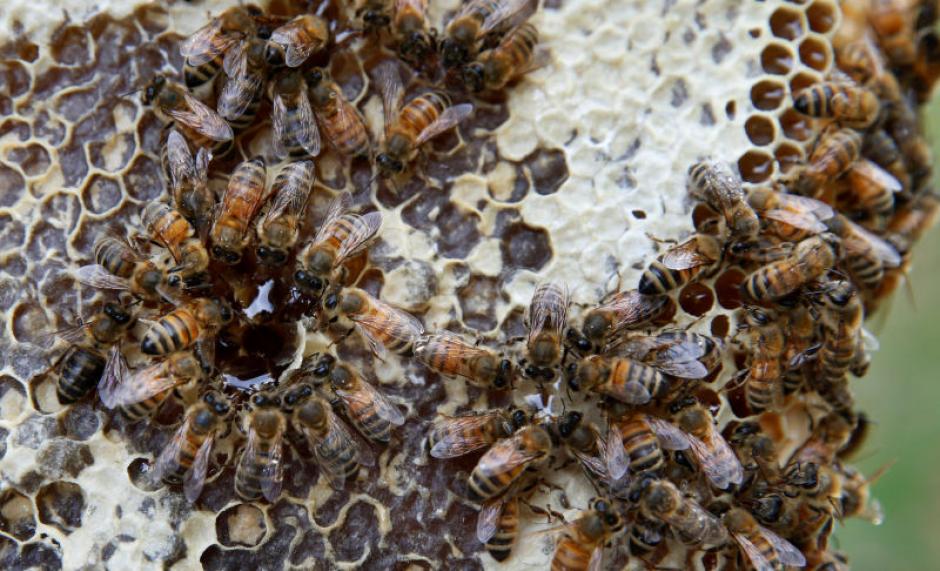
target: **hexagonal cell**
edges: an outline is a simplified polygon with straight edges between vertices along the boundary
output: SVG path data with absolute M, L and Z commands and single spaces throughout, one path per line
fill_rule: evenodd
M 80 526 L 82 522 L 82 514 L 85 504 L 84 494 L 80 486 L 72 482 L 58 481 L 42 487 L 36 497 L 39 519 L 42 523 L 55 527 L 67 535 Z
M 806 15 L 811 30 L 820 33 L 827 33 L 833 30 L 839 18 L 839 8 L 831 0 L 817 0 L 806 8 Z
M 143 201 L 152 200 L 159 197 L 164 192 L 164 184 L 161 169 L 158 163 L 146 156 L 139 154 L 123 176 L 123 186 L 131 197 Z
M 793 50 L 788 44 L 776 43 L 769 43 L 762 51 L 760 56 L 762 68 L 765 72 L 776 75 L 787 75 L 793 67 L 797 57 Z
M 25 188 L 25 180 L 19 171 L 2 163 L 0 163 L 0 207 L 8 207 L 13 206 L 22 195 Z
M 794 167 L 801 164 L 805 161 L 805 154 L 800 146 L 788 143 L 781 143 L 775 151 L 775 157 L 782 173 L 787 173 Z
M 746 182 L 756 183 L 763 182 L 769 179 L 773 173 L 774 158 L 766 153 L 757 151 L 747 151 L 738 161 L 738 166 L 742 179 Z
M 498 282 L 495 278 L 477 275 L 471 275 L 466 285 L 457 292 L 462 311 L 462 321 L 469 327 L 482 331 L 492 330 L 497 324 L 495 312 L 496 300 L 501 294 Z
M 714 283 L 714 287 L 718 302 L 723 308 L 731 310 L 742 306 L 742 301 L 740 287 L 744 280 L 745 274 L 740 270 L 735 268 L 731 268 L 720 274 Z
M 712 307 L 714 303 L 714 295 L 709 287 L 701 283 L 696 282 L 686 285 L 681 291 L 679 295 L 679 304 L 686 313 L 696 316 L 701 316 L 708 312 Z
M 772 117 L 761 115 L 753 115 L 746 120 L 745 125 L 745 131 L 750 141 L 757 146 L 766 146 L 773 142 L 776 136 L 776 127 Z
M 29 497 L 12 488 L 0 491 L 0 530 L 14 537 L 20 541 L 27 541 L 34 535 L 36 527 L 36 519 L 32 502 Z
M 730 328 L 730 321 L 727 315 L 722 314 L 713 318 L 710 323 L 710 331 L 713 337 L 724 338 L 729 334 Z
M 800 61 L 807 66 L 818 71 L 825 71 L 828 67 L 832 59 L 831 46 L 825 39 L 818 36 L 811 35 L 802 41 L 799 47 Z
M 26 302 L 18 305 L 14 308 L 10 318 L 12 325 L 12 335 L 17 342 L 38 344 L 42 343 L 49 345 L 48 333 L 49 323 L 45 313 L 40 306 L 35 303 Z
M 500 248 L 505 268 L 519 268 L 539 271 L 552 257 L 551 241 L 547 231 L 541 228 L 534 228 L 520 221 L 514 221 L 506 227 L 500 242 Z
M 564 152 L 558 149 L 547 149 L 539 148 L 522 161 L 523 167 L 529 173 L 534 189 L 538 194 L 546 195 L 555 193 L 568 178 L 568 169 Z
M 808 141 L 814 134 L 811 124 L 811 120 L 806 116 L 801 114 L 793 109 L 788 109 L 778 117 L 780 127 L 787 138 L 799 141 Z
M 804 72 L 806 71 L 795 74 L 790 80 L 789 85 L 791 95 L 796 96 L 803 90 L 821 81 L 821 77 L 812 72 Z
M 782 83 L 778 81 L 770 79 L 765 79 L 753 85 L 751 89 L 751 100 L 756 109 L 767 111 L 777 109 L 781 104 L 786 95 L 786 86 Z
M 780 38 L 792 41 L 802 36 L 805 32 L 805 27 L 803 18 L 803 14 L 800 10 L 789 7 L 779 7 L 771 16 L 769 22 L 773 35 Z
M 25 146 L 10 148 L 7 152 L 6 157 L 10 162 L 18 164 L 24 173 L 28 176 L 39 176 L 46 172 L 51 164 L 49 153 L 44 146 L 36 143 L 32 143 Z
M 31 77 L 28 68 L 20 62 L 7 60 L 0 63 L 0 91 L 12 97 L 18 97 L 28 91 L 31 83 Z
M 260 544 L 264 538 L 267 531 L 267 525 L 264 514 L 257 506 L 250 504 L 238 504 L 223 511 L 216 516 L 216 532 L 219 543 L 228 547 L 242 546 L 247 547 L 254 547 Z
M 90 178 L 81 191 L 82 201 L 85 209 L 96 214 L 103 214 L 111 210 L 119 205 L 123 196 L 123 192 L 118 181 L 112 178 L 100 175 L 95 175 Z

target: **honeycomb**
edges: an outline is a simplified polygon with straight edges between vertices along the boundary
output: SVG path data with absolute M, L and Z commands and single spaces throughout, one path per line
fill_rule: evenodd
M 215 466 L 199 502 L 193 507 L 175 490 L 149 490 L 141 481 L 149 462 L 166 444 L 181 410 L 169 407 L 150 423 L 133 423 L 107 414 L 90 402 L 61 407 L 46 371 L 63 347 L 47 334 L 84 316 L 100 294 L 77 284 L 67 269 L 89 262 L 94 239 L 105 229 L 137 226 L 143 205 L 166 196 L 159 158 L 161 122 L 134 97 L 124 97 L 157 73 L 181 69 L 178 42 L 232 2 L 174 3 L 94 3 L 70 0 L 63 11 L 14 1 L 0 8 L 7 36 L 0 46 L 0 306 L 7 325 L 0 336 L 0 561 L 4 568 L 275 568 L 469 569 L 497 567 L 473 536 L 477 509 L 452 491 L 455 472 L 472 470 L 472 462 L 433 462 L 422 451 L 424 434 L 435 414 L 505 405 L 484 392 L 394 357 L 370 371 L 408 414 L 397 445 L 380 452 L 375 473 L 337 492 L 290 454 L 283 496 L 272 505 L 242 502 L 232 493 L 235 436 L 215 447 Z M 424 175 L 400 188 L 369 184 L 369 165 L 347 165 L 328 155 L 318 162 L 318 189 L 313 193 L 311 216 L 319 221 L 334 191 L 349 190 L 357 206 L 372 206 L 383 212 L 384 226 L 359 285 L 421 318 L 427 330 L 447 328 L 506 341 L 524 332 L 523 314 L 537 284 L 547 278 L 566 282 L 572 290 L 572 319 L 620 284 L 635 284 L 664 241 L 691 235 L 695 214 L 686 192 L 687 166 L 706 155 L 736 164 L 745 182 L 770 182 L 805 159 L 820 127 L 789 108 L 793 93 L 824 78 L 834 62 L 831 39 L 841 20 L 836 2 L 742 2 L 717 0 L 612 4 L 593 0 L 547 0 L 533 20 L 552 59 L 501 96 L 478 102 L 472 120 L 434 141 Z M 730 266 L 713 279 L 688 285 L 679 293 L 674 325 L 724 338 L 734 330 L 743 270 Z M 360 62 L 350 56 L 331 60 L 331 72 L 348 98 L 362 110 L 374 136 L 381 132 L 381 100 Z M 553 472 L 551 482 L 564 487 L 567 507 L 547 492 L 532 499 L 571 518 L 594 494 L 572 465 Z M 511 561 L 512 569 L 545 568 L 555 540 L 544 534 L 522 541 Z M 458 3 L 432 2 L 431 19 L 440 27 Z M 312 334 L 298 344 L 303 354 L 324 349 L 329 340 Z M 627 555 L 620 547 L 606 559 L 611 568 L 626 565 Z M 236 154 L 246 158 L 268 143 L 259 137 Z M 353 343 L 348 355 L 362 357 L 366 349 Z M 523 534 L 541 527 L 528 517 Z M 271 11 L 286 10 L 286 2 L 273 1 Z

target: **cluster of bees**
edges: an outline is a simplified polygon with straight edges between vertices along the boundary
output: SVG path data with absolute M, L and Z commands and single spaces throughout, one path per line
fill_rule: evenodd
M 92 320 L 58 334 L 71 344 L 55 365 L 59 402 L 70 404 L 96 391 L 103 405 L 134 420 L 149 417 L 171 397 L 187 405 L 181 425 L 151 467 L 153 484 L 181 485 L 189 502 L 197 501 L 207 478 L 213 443 L 236 418 L 246 436 L 235 470 L 235 493 L 245 501 L 279 498 L 288 439 L 337 488 L 374 463 L 370 444 L 387 445 L 406 417 L 359 369 L 327 352 L 313 354 L 275 381 L 247 393 L 226 383 L 217 349 L 228 352 L 249 320 L 241 275 L 249 272 L 286 289 L 308 328 L 357 334 L 379 360 L 390 352 L 413 358 L 427 369 L 497 394 L 509 392 L 525 405 L 440 416 L 426 434 L 430 457 L 446 460 L 482 451 L 463 489 L 466 500 L 480 505 L 476 535 L 496 561 L 508 560 L 518 537 L 522 507 L 543 512 L 529 501 L 549 480 L 548 471 L 567 459 L 578 464 L 599 495 L 577 517 L 558 526 L 552 569 L 599 569 L 606 546 L 618 542 L 652 567 L 668 559 L 677 540 L 716 566 L 718 553 L 760 570 L 797 566 L 833 570 L 847 565 L 827 544 L 834 521 L 851 516 L 877 517 L 868 499 L 871 480 L 844 463 L 863 441 L 868 423 L 854 407 L 847 376 L 865 374 L 870 347 L 863 318 L 901 282 L 912 244 L 931 222 L 938 202 L 928 186 L 931 165 L 912 102 L 933 82 L 921 61 L 933 62 L 934 43 L 913 41 L 934 22 L 920 13 L 902 35 L 872 23 L 876 34 L 837 47 L 839 66 L 826 81 L 794 95 L 793 108 L 825 125 L 808 158 L 773 187 L 746 189 L 725 163 L 705 159 L 689 168 L 689 196 L 698 203 L 695 235 L 667 249 L 645 269 L 636 288 L 612 293 L 572 320 L 567 286 L 552 281 L 538 285 L 527 312 L 524 347 L 511 340 L 500 347 L 450 331 L 426 332 L 420 320 L 356 287 L 353 266 L 380 234 L 381 213 L 353 211 L 349 194 L 338 194 L 312 234 L 307 212 L 321 152 L 369 159 L 378 178 L 409 174 L 423 144 L 472 115 L 474 105 L 453 100 L 500 89 L 538 64 L 537 31 L 527 20 L 536 5 L 523 0 L 470 0 L 438 35 L 428 24 L 426 1 L 366 1 L 349 20 L 323 17 L 333 6 L 291 18 L 265 14 L 251 6 L 230 7 L 182 43 L 184 86 L 160 75 L 146 85 L 140 98 L 167 122 L 162 151 L 171 202 L 150 202 L 140 215 L 142 231 L 129 237 L 106 232 L 94 245 L 95 263 L 76 270 L 80 283 L 118 293 Z M 743 268 L 737 333 L 725 339 L 686 330 L 662 330 L 672 319 L 676 291 L 729 265 Z M 384 103 L 385 135 L 376 146 L 361 115 L 322 65 L 360 36 L 397 54 L 367 65 Z M 268 173 L 271 157 L 253 156 L 236 165 L 217 199 L 209 163 L 233 149 L 236 134 L 270 117 L 277 174 Z M 806 441 L 785 455 L 773 420 L 799 393 L 818 404 Z M 729 346 L 748 354 L 730 382 L 715 387 Z M 403 104 L 402 66 L 410 68 L 426 89 Z M 716 417 L 724 397 L 740 419 L 719 430 Z M 913 61 L 900 59 L 899 34 L 915 45 Z M 531 396 L 518 394 L 521 386 L 539 387 Z

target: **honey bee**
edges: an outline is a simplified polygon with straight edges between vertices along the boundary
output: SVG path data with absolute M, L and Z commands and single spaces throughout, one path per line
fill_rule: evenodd
M 303 14 L 297 16 L 272 32 L 264 52 L 264 57 L 271 66 L 281 66 L 285 65 L 291 68 L 295 68 L 301 65 L 312 55 L 324 49 L 329 41 L 330 35 L 327 22 L 318 16 L 311 14 Z
M 920 238 L 924 231 L 933 225 L 940 203 L 936 194 L 926 193 L 917 196 L 911 201 L 900 207 L 893 215 L 886 228 L 887 234 L 890 238 L 890 243 L 895 246 L 897 251 L 909 251 L 913 244 Z
M 620 433 L 614 427 L 606 440 L 596 427 L 583 421 L 582 413 L 575 411 L 569 411 L 556 422 L 556 432 L 569 451 L 579 462 L 586 475 L 598 485 L 612 486 L 627 474 L 630 464 L 630 460 L 625 451 Z
M 808 197 L 780 192 L 764 187 L 751 189 L 747 201 L 760 215 L 764 222 L 764 231 L 788 242 L 798 242 L 812 235 L 827 231 L 824 221 L 830 219 L 834 214 L 833 208 L 825 203 Z
M 183 484 L 184 494 L 189 503 L 194 503 L 201 494 L 207 474 L 211 452 L 215 437 L 222 421 L 229 413 L 231 409 L 230 404 L 224 395 L 211 389 L 204 394 L 200 400 L 190 407 L 182 424 L 170 442 L 161 452 L 154 465 L 152 476 L 154 482 L 162 481 L 169 485 Z
M 637 514 L 631 526 L 629 540 L 629 548 L 632 555 L 643 558 L 656 550 L 662 543 L 665 537 L 666 526 L 661 522 L 644 517 L 642 514 Z
M 744 475 L 743 467 L 724 437 L 715 428 L 712 416 L 702 405 L 696 404 L 681 411 L 676 419 L 677 427 L 687 435 L 688 448 L 711 483 L 718 489 L 725 489 L 732 484 L 737 485 L 742 483 Z
M 866 230 L 841 214 L 837 214 L 826 223 L 830 231 L 841 239 L 844 254 L 842 260 L 847 270 L 858 282 L 863 289 L 876 290 L 884 276 L 884 268 L 894 268 L 901 265 L 902 259 L 892 245 L 880 237 Z
M 288 164 L 279 172 L 273 183 L 272 192 L 274 196 L 273 202 L 268 210 L 258 221 L 257 232 L 260 244 L 257 249 L 258 259 L 264 264 L 279 266 L 286 264 L 290 252 L 296 243 L 299 236 L 300 227 L 315 179 L 315 169 L 313 161 L 296 161 Z
M 760 414 L 780 401 L 782 394 L 781 390 L 782 366 L 781 360 L 786 344 L 786 335 L 781 321 L 768 311 L 755 307 L 749 307 L 745 313 L 747 323 L 751 339 L 751 356 L 748 372 L 744 382 L 746 399 L 750 410 L 753 414 Z
M 769 530 L 760 526 L 749 512 L 740 508 L 733 508 L 722 517 L 725 526 L 740 548 L 746 560 L 757 570 L 781 569 L 786 566 L 803 567 L 806 563 L 805 557 L 799 550 L 787 541 Z
M 521 499 L 518 495 L 534 489 L 535 481 L 528 482 L 531 478 L 521 477 L 513 487 L 501 496 L 484 503 L 478 516 L 477 525 L 477 538 L 485 547 L 487 551 L 496 561 L 503 562 L 510 557 L 518 535 L 519 527 L 519 512 Z
M 180 47 L 180 52 L 184 57 L 184 77 L 187 87 L 194 89 L 211 80 L 222 66 L 224 54 L 241 40 L 253 34 L 255 30 L 255 18 L 262 15 L 256 7 L 234 6 L 224 11 L 185 40 Z
M 729 436 L 728 441 L 739 457 L 746 475 L 758 473 L 765 480 L 771 480 L 778 477 L 778 452 L 773 439 L 765 433 L 757 422 L 745 422 L 735 427 Z M 754 486 L 754 481 L 746 479 L 743 488 L 752 490 Z
M 135 297 L 149 301 L 160 301 L 164 296 L 162 292 L 166 283 L 166 273 L 155 261 L 142 258 L 124 239 L 106 234 L 96 240 L 94 247 L 95 264 L 82 266 L 76 270 L 75 275 L 80 283 L 96 288 L 128 292 Z
M 430 55 L 432 48 L 432 41 L 427 20 L 428 0 L 396 0 L 394 6 L 394 14 L 392 20 L 392 31 L 398 45 L 398 50 L 402 59 L 410 63 L 419 64 Z
M 666 296 L 648 296 L 641 294 L 637 289 L 614 293 L 603 300 L 600 305 L 585 312 L 581 332 L 596 351 L 614 346 L 626 331 L 642 327 L 657 318 L 665 309 L 669 300 Z
M 805 168 L 798 173 L 798 177 L 794 184 L 794 188 L 801 194 L 816 197 L 821 193 L 825 183 L 835 179 L 845 173 L 860 156 L 862 140 L 861 136 L 856 130 L 849 128 L 840 128 L 823 133 L 818 139 Z
M 371 465 L 371 456 L 364 455 L 357 441 L 333 412 L 328 402 L 314 394 L 314 388 L 307 383 L 289 390 L 282 398 L 284 406 L 291 408 L 293 425 L 304 435 L 318 465 L 333 487 L 340 490 L 347 479 L 352 478 L 359 472 L 360 466 Z
M 617 349 L 617 355 L 643 362 L 670 376 L 683 379 L 700 379 L 707 376 L 719 366 L 721 357 L 718 345 L 714 339 L 705 335 L 684 331 L 667 331 L 654 336 L 638 336 L 630 339 Z
M 883 513 L 879 502 L 871 498 L 871 486 L 881 477 L 888 466 L 883 467 L 873 476 L 868 478 L 856 469 L 849 466 L 844 466 L 841 471 L 842 483 L 839 511 L 843 518 L 859 517 L 868 521 L 875 525 L 879 525 L 883 520 Z
M 369 134 L 362 116 L 353 104 L 348 100 L 339 86 L 325 77 L 323 70 L 315 69 L 306 74 L 309 88 L 309 98 L 317 120 L 327 140 L 341 154 L 352 157 L 367 156 L 371 151 Z
M 442 416 L 435 421 L 427 437 L 430 455 L 440 459 L 453 458 L 467 454 L 493 444 L 498 440 L 511 437 L 514 433 L 528 423 L 528 418 L 524 411 L 518 409 L 510 412 L 500 409 L 495 409 L 487 411 L 471 412 L 452 417 Z
M 170 193 L 180 213 L 195 225 L 196 229 L 204 228 L 215 202 L 213 194 L 208 185 L 208 169 L 212 154 L 207 148 L 200 148 L 193 158 L 187 142 L 177 129 L 170 128 L 164 148 L 165 170 L 169 175 Z
M 854 164 L 846 174 L 850 185 L 852 198 L 856 207 L 860 210 L 871 215 L 874 219 L 872 223 L 877 229 L 881 229 L 894 210 L 895 202 L 895 194 L 903 191 L 902 185 L 895 177 L 872 161 L 865 159 L 861 159 Z
M 560 363 L 562 356 L 562 335 L 565 325 L 570 297 L 566 286 L 547 282 L 539 285 L 535 290 L 526 315 L 528 331 L 526 346 L 526 356 L 529 363 L 525 371 L 527 377 L 540 376 L 550 379 L 555 375 L 550 369 Z
M 423 336 L 416 342 L 414 350 L 415 357 L 429 368 L 443 375 L 462 377 L 475 386 L 501 390 L 510 386 L 514 373 L 514 367 L 511 361 L 489 348 L 468 343 L 456 334 L 446 331 L 441 331 L 435 334 Z
M 663 449 L 675 449 L 682 450 L 688 448 L 688 437 L 669 422 L 637 412 L 632 412 L 624 418 L 613 424 L 611 428 L 615 438 L 619 438 L 625 454 L 629 460 L 629 471 L 635 475 L 652 474 L 659 473 L 665 464 Z
M 401 354 L 409 353 L 424 330 L 423 325 L 416 318 L 404 311 L 393 307 L 377 299 L 364 290 L 356 288 L 344 288 L 338 292 L 329 294 L 324 300 L 323 305 L 326 315 L 331 321 L 341 316 L 351 321 L 375 354 L 381 357 L 388 350 Z
M 280 494 L 283 478 L 283 439 L 287 426 L 286 416 L 280 409 L 280 399 L 275 395 L 260 393 L 251 398 L 251 409 L 247 417 L 247 443 L 236 468 L 234 489 L 237 495 L 245 501 L 255 501 L 263 497 L 272 504 Z
M 115 378 L 114 382 L 104 383 L 99 387 L 102 403 L 110 409 L 119 408 L 130 420 L 135 421 L 150 415 L 167 399 L 174 387 L 203 379 L 207 370 L 192 351 L 182 351 L 172 354 L 162 361 L 148 366 L 134 373 Z
M 917 51 L 915 43 L 915 16 L 914 11 L 915 3 L 905 0 L 878 0 L 873 2 L 868 14 L 868 21 L 875 33 L 882 50 L 889 59 L 892 65 L 911 65 L 915 63 Z
M 141 96 L 142 103 L 148 106 L 152 105 L 154 110 L 160 118 L 166 122 L 174 122 L 217 144 L 224 143 L 233 140 L 233 132 L 231 126 L 213 110 L 188 93 L 182 86 L 167 80 L 165 76 L 159 75 L 154 77 L 144 89 Z
M 294 275 L 296 283 L 303 289 L 315 294 L 320 294 L 334 281 L 346 261 L 365 250 L 376 237 L 382 222 L 381 212 L 372 212 L 362 215 L 349 213 L 350 198 L 348 193 L 341 193 L 331 204 L 327 214 L 312 242 L 307 245 L 298 257 L 297 269 Z
M 300 71 L 294 70 L 282 74 L 272 82 L 272 118 L 275 134 L 275 151 L 278 157 L 304 158 L 319 156 L 321 143 L 319 132 L 308 95 L 307 85 Z
M 265 42 L 259 38 L 252 38 L 244 41 L 226 53 L 223 63 L 223 67 L 227 78 L 218 99 L 217 110 L 220 116 L 226 120 L 233 129 L 238 130 L 246 128 L 252 124 L 260 107 L 263 96 L 268 70 L 265 58 Z
M 640 497 L 640 510 L 645 518 L 666 524 L 676 533 L 681 541 L 690 545 L 719 546 L 727 542 L 728 535 L 720 520 L 702 507 L 694 500 L 683 496 L 673 483 L 667 480 L 653 480 L 647 484 Z
M 693 164 L 689 169 L 690 193 L 693 197 L 704 202 L 723 215 L 727 227 L 733 237 L 740 239 L 755 237 L 760 229 L 760 221 L 746 199 L 741 180 L 726 163 L 708 160 Z
M 258 156 L 240 164 L 232 174 L 222 200 L 221 207 L 209 233 L 212 257 L 229 265 L 236 265 L 241 261 L 242 253 L 250 239 L 250 225 L 265 199 L 266 166 L 263 158 Z
M 375 74 L 383 100 L 383 107 L 385 115 L 385 137 L 381 151 L 376 158 L 376 163 L 381 173 L 389 175 L 403 172 L 406 164 L 414 159 L 421 145 L 441 133 L 452 128 L 471 114 L 474 107 L 468 103 L 452 105 L 449 97 L 442 92 L 432 91 L 415 97 L 406 104 L 401 105 L 403 89 L 396 64 L 389 62 L 376 67 Z
M 793 107 L 802 114 L 819 118 L 830 118 L 845 126 L 856 128 L 865 128 L 872 124 L 878 116 L 880 109 L 880 103 L 875 93 L 863 87 L 835 81 L 829 81 L 812 85 L 802 90 L 794 96 Z
M 808 464 L 828 465 L 834 462 L 838 454 L 850 441 L 854 427 L 852 419 L 842 412 L 831 412 L 819 420 L 814 427 L 810 435 L 787 461 L 787 468 Z
M 867 38 L 851 42 L 839 47 L 836 52 L 838 68 L 859 85 L 866 85 L 880 72 L 883 66 L 880 58 L 871 42 Z
M 741 286 L 743 294 L 753 300 L 760 302 L 777 300 L 786 296 L 829 271 L 841 257 L 842 248 L 840 239 L 829 232 L 810 237 L 798 243 L 789 257 L 770 263 L 756 270 L 746 277 Z
M 387 444 L 391 437 L 391 431 L 396 426 L 401 426 L 404 422 L 404 416 L 385 396 L 348 365 L 341 363 L 331 363 L 329 367 L 329 379 L 332 389 L 344 406 L 346 416 L 364 437 L 381 444 Z
M 476 60 L 463 68 L 462 77 L 465 86 L 473 93 L 502 89 L 511 81 L 540 66 L 536 47 L 538 43 L 538 31 L 531 23 L 525 23 L 514 29 L 502 39 L 497 46 L 481 53 Z
M 800 389 L 804 381 L 801 369 L 806 360 L 807 355 L 813 346 L 816 332 L 816 322 L 808 308 L 798 305 L 787 318 L 787 332 L 786 343 L 782 357 L 782 361 L 787 367 L 784 377 L 784 382 L 783 386 L 785 394 L 790 394 Z
M 714 269 L 721 258 L 722 246 L 715 237 L 705 234 L 696 234 L 682 243 L 671 247 L 643 272 L 638 287 L 640 293 L 646 295 L 661 295 L 682 287 Z
M 391 21 L 390 9 L 391 11 L 390 0 L 363 0 L 362 5 L 357 8 L 356 13 L 357 17 L 361 18 L 363 23 L 363 28 L 367 31 L 376 31 L 381 28 L 388 26 Z
M 822 382 L 838 382 L 844 379 L 846 374 L 853 365 L 861 333 L 864 316 L 864 308 L 855 286 L 849 281 L 839 280 L 827 284 L 822 295 L 824 309 L 822 321 L 825 331 L 818 359 L 820 377 Z
M 119 342 L 136 321 L 135 317 L 126 308 L 114 303 L 106 303 L 98 314 L 87 322 L 58 331 L 54 334 L 71 344 L 53 366 L 56 379 L 56 394 L 60 404 L 67 405 L 78 401 L 94 389 L 114 382 L 125 374 L 126 363 L 120 351 Z M 106 357 L 102 351 L 111 346 Z
M 479 460 L 468 479 L 468 495 L 470 500 L 481 503 L 503 494 L 527 469 L 540 467 L 546 462 L 553 447 L 551 437 L 544 427 L 537 425 L 528 425 L 518 430 L 510 437 L 497 441 Z
M 459 67 L 475 58 L 481 40 L 488 34 L 498 35 L 522 23 L 537 7 L 537 3 L 526 0 L 471 0 L 450 20 L 445 29 L 445 36 L 440 45 L 443 65 L 447 68 Z
M 195 229 L 179 212 L 163 202 L 152 202 L 147 204 L 141 216 L 141 220 L 148 233 L 154 240 L 167 249 L 176 262 L 176 266 L 168 269 L 167 284 L 174 287 L 182 285 L 191 286 L 204 279 L 209 262 L 209 256 L 202 242 L 196 235 Z
M 594 498 L 588 511 L 583 512 L 573 521 L 564 526 L 561 537 L 556 546 L 551 566 L 552 571 L 588 571 L 603 568 L 602 559 L 604 548 L 611 538 L 623 529 L 624 522 L 611 503 L 607 500 Z
M 630 359 L 617 357 L 613 358 L 593 355 L 571 364 L 566 369 L 569 387 L 573 390 L 589 389 L 627 404 L 641 405 L 664 396 L 670 391 L 671 383 L 664 374 L 655 368 Z
M 179 306 L 150 325 L 141 342 L 141 352 L 151 355 L 162 355 L 187 349 L 213 334 L 233 319 L 233 313 L 227 302 L 222 299 L 198 298 Z M 203 350 L 211 350 L 208 346 Z

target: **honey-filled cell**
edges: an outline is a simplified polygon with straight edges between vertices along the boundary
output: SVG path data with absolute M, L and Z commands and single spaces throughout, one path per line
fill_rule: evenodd
M 744 182 L 757 183 L 763 182 L 769 179 L 773 173 L 773 167 L 774 161 L 773 157 L 764 152 L 756 151 L 748 151 L 738 159 L 739 171 Z
M 769 22 L 773 35 L 780 38 L 788 40 L 794 40 L 805 34 L 805 27 L 802 14 L 799 10 L 787 7 L 780 7 L 771 16 Z
M 807 66 L 818 71 L 822 71 L 826 70 L 831 60 L 831 52 L 828 43 L 823 39 L 811 36 L 802 41 L 799 48 L 800 61 Z
M 751 101 L 755 108 L 766 111 L 777 109 L 782 103 L 786 95 L 786 86 L 778 81 L 768 79 L 760 81 L 752 86 L 751 91 Z
M 838 8 L 835 3 L 828 0 L 817 0 L 807 7 L 806 11 L 806 15 L 810 29 L 815 32 L 822 33 L 828 33 L 834 28 L 838 20 Z
M 785 44 L 775 43 L 771 43 L 766 46 L 761 53 L 761 62 L 762 68 L 765 72 L 776 75 L 787 75 L 792 69 L 796 59 L 796 55 L 791 47 Z
M 748 118 L 745 124 L 745 131 L 750 141 L 757 146 L 765 146 L 770 144 L 774 141 L 776 134 L 776 128 L 772 119 L 769 117 L 761 115 L 755 115 Z
M 781 143 L 775 151 L 775 157 L 778 163 L 779 168 L 781 173 L 788 173 L 793 167 L 802 163 L 805 158 L 803 151 L 799 146 L 788 143 Z
M 811 124 L 811 120 L 793 109 L 787 109 L 778 119 L 781 129 L 786 137 L 798 141 L 807 141 L 813 134 Z
M 799 72 L 790 79 L 790 93 L 795 96 L 808 87 L 822 80 L 815 73 L 805 72 Z

